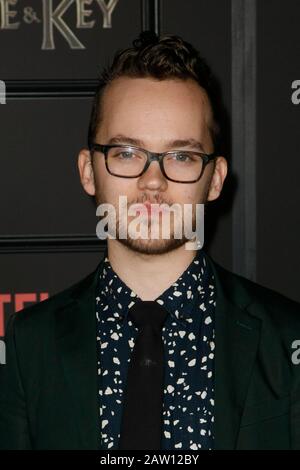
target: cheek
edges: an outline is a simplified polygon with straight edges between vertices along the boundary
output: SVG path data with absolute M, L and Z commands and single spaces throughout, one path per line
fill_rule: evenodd
M 202 191 L 201 187 L 198 182 L 194 184 L 196 185 L 186 185 L 190 187 L 184 188 L 180 191 L 177 188 L 177 190 L 171 198 L 174 202 L 179 202 L 183 204 L 185 203 L 192 204 L 197 203 L 201 199 Z
M 136 186 L 136 182 L 131 181 L 128 179 L 115 177 L 111 175 L 106 174 L 102 181 L 101 188 L 102 188 L 102 192 L 107 202 L 109 202 L 115 205 L 119 205 L 119 200 L 121 196 L 126 196 L 128 203 L 137 199 L 138 193 Z
M 119 178 L 109 174 L 106 168 L 104 158 L 98 160 L 94 167 L 94 171 L 97 191 L 105 201 L 112 203 L 118 202 L 118 195 L 126 195 L 130 186 L 126 180 L 122 178 Z

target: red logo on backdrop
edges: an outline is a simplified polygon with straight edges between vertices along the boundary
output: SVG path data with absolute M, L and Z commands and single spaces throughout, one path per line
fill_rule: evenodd
M 27 306 L 26 303 L 32 303 L 39 302 L 45 300 L 49 297 L 49 293 L 16 293 L 14 294 L 0 294 L 0 337 L 5 335 L 5 307 L 9 306 L 16 312 L 20 311 Z

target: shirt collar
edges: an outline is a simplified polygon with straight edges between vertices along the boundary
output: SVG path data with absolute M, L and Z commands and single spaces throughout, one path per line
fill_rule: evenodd
M 195 303 L 198 299 L 200 309 L 205 310 L 204 304 L 208 301 L 213 291 L 213 275 L 209 267 L 209 263 L 206 258 L 205 252 L 202 249 L 197 251 L 196 255 L 190 264 L 181 276 L 154 301 L 165 307 L 175 321 L 183 326 L 193 322 L 193 316 L 192 314 Z M 103 262 L 99 277 L 99 293 L 106 301 L 114 311 L 114 315 L 121 323 L 127 318 L 128 312 L 134 303 L 141 299 L 136 293 L 123 282 L 113 269 L 108 258 L 107 248 L 104 254 Z

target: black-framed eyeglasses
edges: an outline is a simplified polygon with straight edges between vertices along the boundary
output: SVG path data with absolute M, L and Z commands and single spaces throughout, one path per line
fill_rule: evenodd
M 119 144 L 105 145 L 96 143 L 92 143 L 89 147 L 91 152 L 98 151 L 104 154 L 106 169 L 111 175 L 124 178 L 136 178 L 142 175 L 147 169 L 152 161 L 158 161 L 162 173 L 168 180 L 179 183 L 193 183 L 199 181 L 207 164 L 219 155 L 216 153 L 208 154 L 187 150 L 178 150 L 159 153 L 151 152 L 142 148 L 126 144 Z

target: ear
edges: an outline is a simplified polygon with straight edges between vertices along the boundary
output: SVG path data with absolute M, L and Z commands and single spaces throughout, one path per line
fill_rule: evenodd
M 218 198 L 222 190 L 223 185 L 226 177 L 228 168 L 227 161 L 223 156 L 219 156 L 216 160 L 214 171 L 214 172 L 211 179 L 210 187 L 208 192 L 207 201 L 212 201 Z
M 91 159 L 92 158 L 89 149 L 83 149 L 79 152 L 78 159 L 78 166 L 80 177 L 81 183 L 83 187 L 87 194 L 94 196 L 95 194 L 95 181 L 93 167 Z

